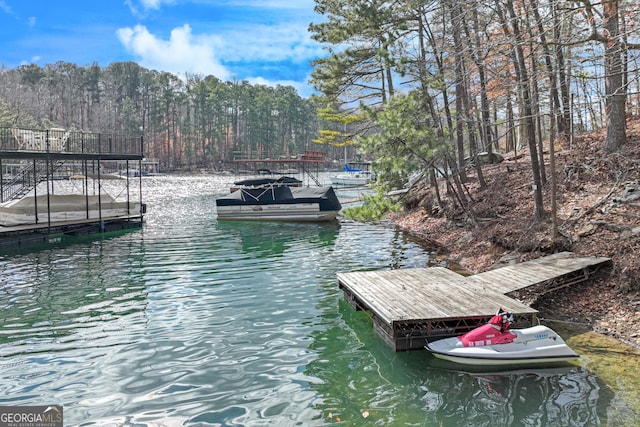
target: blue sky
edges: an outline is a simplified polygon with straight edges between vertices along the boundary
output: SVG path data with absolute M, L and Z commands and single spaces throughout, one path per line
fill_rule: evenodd
M 307 29 L 310 23 L 322 21 L 322 17 L 314 13 L 315 0 L 47 0 L 0 0 L 0 64 L 11 69 L 30 62 L 43 66 L 61 61 L 87 66 L 96 63 L 104 67 L 115 61 L 134 61 L 146 68 L 182 75 L 186 72 L 204 75 L 213 75 L 224 81 L 246 80 L 253 84 L 294 86 L 302 96 L 307 97 L 313 90 L 307 83 L 311 70 L 310 61 L 324 55 L 321 47 L 311 39 Z

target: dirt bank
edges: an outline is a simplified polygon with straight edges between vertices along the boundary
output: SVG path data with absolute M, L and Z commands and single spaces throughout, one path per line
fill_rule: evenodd
M 482 167 L 487 187 L 480 188 L 475 171 L 469 171 L 468 193 L 473 199 L 472 209 L 477 220 L 476 225 L 450 206 L 437 206 L 431 189 L 423 187 L 412 191 L 405 198 L 407 211 L 389 217 L 401 229 L 439 248 L 443 257 L 474 273 L 481 272 L 511 262 L 520 262 L 565 250 L 584 256 L 603 256 L 612 258 L 613 266 L 586 282 L 541 296 L 532 303 L 543 318 L 572 322 L 640 347 L 640 119 L 628 122 L 628 142 L 617 153 L 603 152 L 605 131 L 586 133 L 575 138 L 572 144 L 556 144 L 556 155 L 558 238 L 552 239 L 552 220 L 550 212 L 550 184 L 546 183 L 544 205 L 547 215 L 543 221 L 533 222 L 534 207 L 530 161 L 528 150 L 507 154 L 503 163 Z M 545 175 L 550 176 L 549 152 L 545 152 Z M 446 192 L 442 182 L 441 193 Z

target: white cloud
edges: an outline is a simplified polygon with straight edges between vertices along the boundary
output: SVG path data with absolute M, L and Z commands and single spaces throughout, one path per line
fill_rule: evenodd
M 6 4 L 7 3 L 3 0 L 0 0 L 0 10 L 4 11 L 5 13 L 9 15 L 13 15 L 14 14 L 10 6 Z
M 20 65 L 24 65 L 35 64 L 39 62 L 41 58 L 40 56 L 34 56 L 28 61 L 24 60 L 20 62 Z
M 219 46 L 221 54 L 228 61 L 255 60 L 274 62 L 288 59 L 299 61 L 317 57 L 323 54 L 320 45 L 312 40 L 308 34 L 306 25 L 284 23 L 276 26 L 254 25 L 249 28 L 241 28 L 227 32 L 220 38 L 234 42 Z
M 144 8 L 147 9 L 159 9 L 162 2 L 162 0 L 142 0 L 141 2 Z
M 260 63 L 264 65 L 272 64 L 276 65 L 282 61 L 305 62 L 322 54 L 320 45 L 311 40 L 304 25 L 288 25 L 284 24 L 277 26 L 255 25 L 250 28 L 235 28 L 219 34 L 194 35 L 190 26 L 186 24 L 172 30 L 169 40 L 164 40 L 153 34 L 144 26 L 138 25 L 132 28 L 122 28 L 117 31 L 118 38 L 129 53 L 133 54 L 141 65 L 148 68 L 180 74 L 187 72 L 205 75 L 213 75 L 222 80 L 230 80 L 234 78 L 271 86 L 279 84 L 293 86 L 300 90 L 307 85 L 306 81 L 302 82 L 287 80 L 269 82 L 264 78 L 256 74 L 255 69 L 247 68 L 238 75 L 233 75 L 222 63 L 221 58 L 238 68 L 242 63 L 253 64 Z
M 308 75 L 301 81 L 301 72 L 306 73 L 312 60 L 325 55 L 320 44 L 311 39 L 307 26 L 313 19 L 313 0 L 125 0 L 130 7 L 135 4 L 146 13 L 151 10 L 161 10 L 166 6 L 183 2 L 193 2 L 207 10 L 207 6 L 222 5 L 244 11 L 221 20 L 194 19 L 193 26 L 187 24 L 173 29 L 169 38 L 158 35 L 158 29 L 139 24 L 134 27 L 118 29 L 117 34 L 124 47 L 142 66 L 181 75 L 186 72 L 207 75 L 213 75 L 222 80 L 245 80 L 256 84 L 293 86 L 302 94 L 310 91 L 307 81 Z
M 171 72 L 175 74 L 191 73 L 206 75 L 213 75 L 223 80 L 228 80 L 232 74 L 220 63 L 217 57 L 218 53 L 215 47 L 216 41 L 214 37 L 193 36 L 189 24 L 172 29 L 169 40 L 163 40 L 150 33 L 145 26 L 137 25 L 133 28 L 122 28 L 117 31 L 118 38 L 128 51 L 139 58 L 139 63 L 147 68 Z
M 140 17 L 143 17 L 148 11 L 153 10 L 160 10 L 163 5 L 171 5 L 175 3 L 175 0 L 124 0 L 124 4 L 128 6 L 133 15 Z
M 274 87 L 278 85 L 283 86 L 290 86 L 294 88 L 301 97 L 306 98 L 310 97 L 314 92 L 313 87 L 308 84 L 307 81 L 310 77 L 308 75 L 305 81 L 301 81 L 285 80 L 271 81 L 267 80 L 261 77 L 242 79 L 253 85 L 262 85 L 267 86 Z

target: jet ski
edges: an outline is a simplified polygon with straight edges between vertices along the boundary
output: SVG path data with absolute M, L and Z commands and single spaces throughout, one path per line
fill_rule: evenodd
M 499 309 L 488 324 L 483 325 L 461 336 L 437 340 L 427 344 L 426 348 L 436 357 L 461 364 L 491 366 L 545 364 L 569 361 L 579 357 L 556 332 L 545 326 L 540 325 L 522 329 L 508 329 L 513 321 L 513 317 L 511 313 Z

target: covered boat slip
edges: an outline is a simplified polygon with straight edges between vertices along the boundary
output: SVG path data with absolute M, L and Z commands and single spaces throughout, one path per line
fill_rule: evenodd
M 537 311 L 525 304 L 504 294 L 534 286 L 543 288 L 550 285 L 551 290 L 587 279 L 600 266 L 610 263 L 610 258 L 576 258 L 566 251 L 555 255 L 505 267 L 468 277 L 463 276 L 443 267 L 337 273 L 338 284 L 345 297 L 356 309 L 370 311 L 375 329 L 382 338 L 397 351 L 422 349 L 428 341 L 461 334 L 489 321 L 499 307 L 513 313 L 515 327 L 526 327 L 535 324 Z
M 27 224 L 37 224 L 41 222 L 55 222 L 79 220 L 98 220 L 102 218 L 129 217 L 142 212 L 141 203 L 129 201 L 118 201 L 108 195 L 71 195 L 47 195 L 23 198 L 6 203 L 0 204 L 0 226 L 11 226 Z
M 60 236 L 97 233 L 141 227 L 146 208 L 142 201 L 142 180 L 129 180 L 129 162 L 135 162 L 140 170 L 143 159 L 143 137 L 104 133 L 92 133 L 59 129 L 36 130 L 12 128 L 0 128 L 0 247 L 13 247 L 28 243 L 49 243 L 58 241 Z M 118 193 L 114 198 L 104 192 L 105 180 L 119 183 Z M 127 165 L 124 177 L 107 174 L 108 169 L 115 170 L 123 164 Z M 89 194 L 92 186 L 94 195 Z
M 244 167 L 244 171 L 253 170 L 254 173 L 274 175 L 290 175 L 294 173 L 299 173 L 303 176 L 313 181 L 316 185 L 320 186 L 319 173 L 326 163 L 324 152 L 306 150 L 302 155 L 288 158 L 269 159 L 259 158 L 253 158 L 251 153 L 234 153 L 238 156 L 234 160 L 236 174 L 242 173 Z M 277 170 L 272 169 L 277 167 Z
M 29 159 L 72 160 L 142 160 L 143 154 L 143 141 L 141 137 L 107 133 L 97 133 L 59 129 L 34 130 L 2 127 L 0 131 L 0 159 Z

